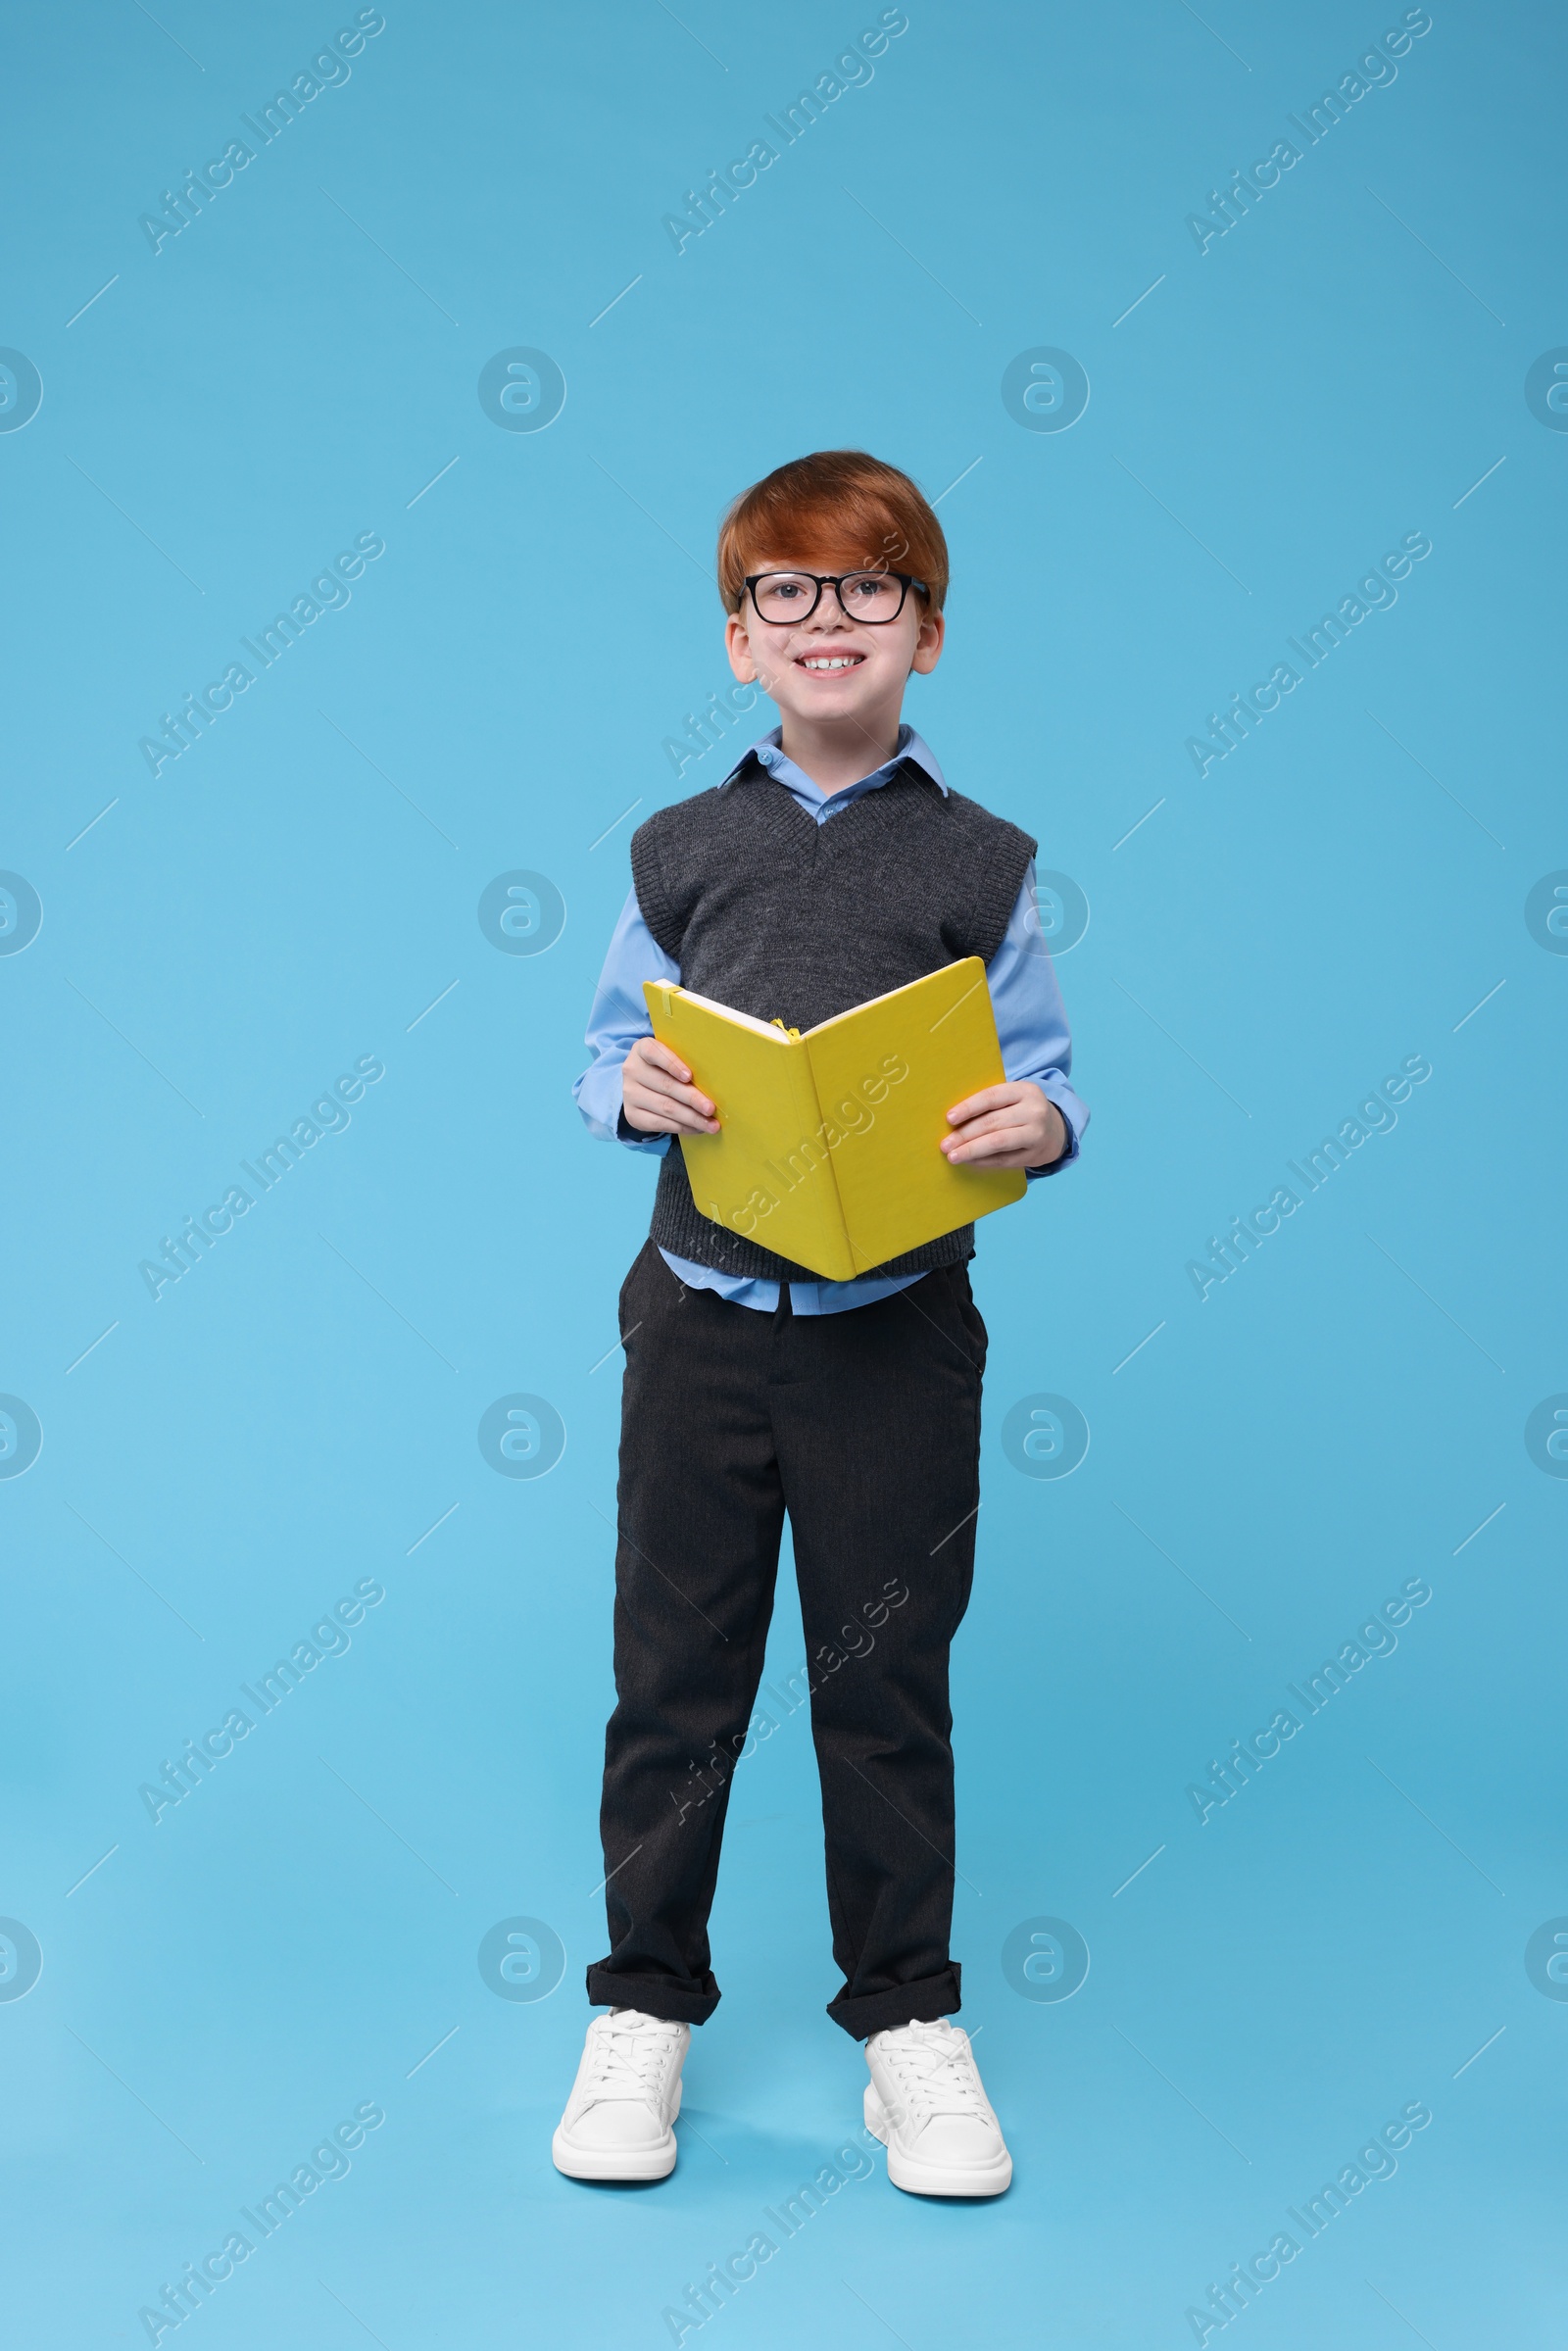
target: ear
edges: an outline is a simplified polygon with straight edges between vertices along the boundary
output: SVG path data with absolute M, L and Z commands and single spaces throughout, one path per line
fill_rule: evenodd
M 773 698 L 777 671 L 770 674 L 761 658 L 763 649 L 754 648 L 745 621 L 739 612 L 727 618 L 725 637 L 726 651 L 733 673 L 740 682 L 760 685 L 763 693 Z
M 758 674 L 747 629 L 740 612 L 728 614 L 725 631 L 725 646 L 732 672 L 739 681 L 745 683 L 757 683 Z
M 940 659 L 945 640 L 945 618 L 941 612 L 930 612 L 922 619 L 911 663 L 911 670 L 916 673 L 927 674 L 934 670 Z

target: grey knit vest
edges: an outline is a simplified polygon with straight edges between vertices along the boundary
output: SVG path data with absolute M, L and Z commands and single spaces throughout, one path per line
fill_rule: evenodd
M 632 836 L 631 864 L 638 905 L 654 940 L 679 964 L 682 985 L 741 1011 L 804 1030 L 971 954 L 989 963 L 1001 944 L 1036 844 L 1017 827 L 957 793 L 947 795 L 913 763 L 820 824 L 753 759 L 727 784 L 657 811 Z M 651 1227 L 653 1241 L 671 1253 L 750 1279 L 816 1280 L 810 1270 L 725 1229 L 697 1211 L 678 1142 L 662 1157 Z M 970 1223 L 870 1270 L 865 1278 L 920 1272 L 965 1260 L 974 1252 Z

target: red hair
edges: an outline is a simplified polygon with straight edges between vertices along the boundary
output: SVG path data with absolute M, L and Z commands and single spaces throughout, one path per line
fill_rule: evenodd
M 809 555 L 845 567 L 908 571 L 926 584 L 931 612 L 941 612 L 950 580 L 947 542 L 933 510 L 913 481 L 901 470 L 858 450 L 822 451 L 789 462 L 742 493 L 725 514 L 717 540 L 717 569 L 721 595 L 729 612 L 739 611 L 746 576 L 766 561 Z

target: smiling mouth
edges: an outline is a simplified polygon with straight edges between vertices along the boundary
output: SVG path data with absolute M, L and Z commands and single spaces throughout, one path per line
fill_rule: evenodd
M 857 653 L 828 656 L 811 655 L 798 658 L 796 665 L 814 672 L 841 672 L 863 663 L 866 656 Z

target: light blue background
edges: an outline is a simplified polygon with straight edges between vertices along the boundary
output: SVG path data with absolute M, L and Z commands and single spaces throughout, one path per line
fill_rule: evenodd
M 1568 1907 L 1560 1788 L 1561 1484 L 1526 1454 L 1526 1415 L 1568 1383 L 1560 1302 L 1561 959 L 1527 932 L 1525 895 L 1567 858 L 1561 796 L 1562 484 L 1568 442 L 1526 408 L 1525 369 L 1568 335 L 1559 252 L 1562 19 L 1545 6 L 1441 6 L 1398 71 L 1202 256 L 1184 219 L 1352 64 L 1398 9 L 910 4 L 908 31 L 678 259 L 660 222 L 878 12 L 617 0 L 590 12 L 395 0 L 357 65 L 156 258 L 136 223 L 354 13 L 102 3 L 13 14 L 7 145 L 14 251 L 0 337 L 42 371 L 42 410 L 0 445 L 12 705 L 0 859 L 41 894 L 41 934 L 0 966 L 10 1107 L 1 1383 L 41 1418 L 41 1458 L 1 1490 L 7 1851 L 0 1906 L 41 1941 L 42 1978 L 0 2013 L 14 2339 L 47 2348 L 144 2342 L 136 2315 L 363 2100 L 387 2122 L 189 2324 L 219 2347 L 667 2343 L 662 2313 L 855 2131 L 864 2069 L 834 2026 L 814 1772 L 799 1714 L 741 1772 L 714 1929 L 725 2005 L 693 2046 L 678 2175 L 648 2194 L 574 2187 L 548 2163 L 604 1930 L 594 1823 L 609 1673 L 618 1284 L 645 1232 L 654 1170 L 584 1136 L 567 1094 L 636 820 L 719 771 L 717 749 L 677 783 L 660 746 L 726 676 L 708 563 L 726 499 L 789 455 L 866 444 L 944 497 L 956 571 L 948 656 L 907 707 L 955 784 L 1027 827 L 1093 908 L 1060 971 L 1094 1123 L 1082 1164 L 981 1231 L 974 1286 L 993 1334 L 977 1592 L 956 1657 L 965 2016 L 1018 2164 L 1011 2195 L 985 2210 L 912 2203 L 875 2176 L 843 2190 L 701 2335 L 731 2344 L 1151 2350 L 1195 2339 L 1184 2313 L 1411 2099 L 1433 2125 L 1237 2322 L 1254 2351 L 1559 2341 L 1564 2008 L 1526 1978 L 1528 1936 Z M 1241 749 L 1200 780 L 1183 742 L 1410 530 L 1434 553 Z M 1412 1575 L 1432 1602 L 1239 1798 L 1200 1826 L 1183 1790 Z M 1408 1054 L 1434 1076 L 1241 1272 L 1200 1303 L 1183 1266 Z M 180 1284 L 150 1299 L 136 1264 L 362 1054 L 386 1077 Z M 387 553 L 198 744 L 153 781 L 136 743 L 362 531 Z M 136 1789 L 366 1576 L 386 1600 L 195 1793 L 152 1826 Z M 1007 362 L 1037 344 L 1072 352 L 1093 389 L 1071 431 L 1022 431 L 999 396 Z M 475 393 L 484 363 L 514 344 L 549 352 L 569 389 L 547 432 L 498 431 Z M 541 957 L 497 954 L 475 920 L 484 885 L 512 867 L 551 876 L 568 918 Z M 1069 1479 L 1021 1477 L 999 1443 L 1007 1408 L 1035 1391 L 1070 1397 L 1093 1438 Z M 567 1446 L 542 1481 L 495 1476 L 475 1442 L 484 1408 L 517 1391 L 554 1404 Z M 517 1913 L 549 1922 L 569 1957 L 550 1999 L 503 2001 L 479 1978 L 480 1938 Z M 1019 1998 L 1000 1963 L 1012 1928 L 1049 1913 L 1087 1938 L 1090 1977 L 1065 2003 Z M 770 1673 L 800 1660 L 794 1598 L 781 1604 Z

